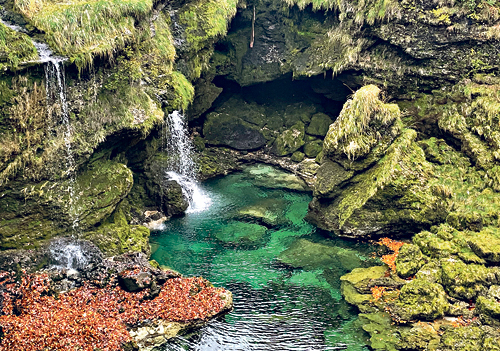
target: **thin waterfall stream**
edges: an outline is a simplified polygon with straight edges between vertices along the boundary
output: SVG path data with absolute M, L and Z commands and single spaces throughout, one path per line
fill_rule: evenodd
M 64 174 L 68 180 L 68 184 L 69 200 L 68 205 L 72 231 L 70 240 L 57 240 L 52 242 L 50 248 L 51 258 L 56 268 L 71 270 L 82 269 L 87 263 L 87 259 L 78 241 L 79 224 L 78 193 L 76 190 L 76 163 L 71 143 L 72 137 L 72 127 L 70 122 L 69 109 L 67 100 L 64 63 L 68 58 L 56 56 L 52 51 L 47 44 L 38 42 L 32 40 L 33 44 L 38 52 L 39 59 L 31 62 L 43 64 L 44 66 L 46 82 L 46 96 L 47 106 L 52 105 L 57 105 L 60 112 L 55 114 L 56 118 L 49 115 L 48 117 L 52 122 L 51 129 L 60 126 L 64 142 L 65 153 L 64 160 Z M 14 31 L 26 33 L 25 29 L 17 25 L 12 24 L 0 19 L 2 23 Z M 47 130 L 48 135 L 55 130 Z
M 167 163 L 166 176 L 168 179 L 176 181 L 181 187 L 184 194 L 188 198 L 189 206 L 186 212 L 189 213 L 204 211 L 209 207 L 212 202 L 210 198 L 200 185 L 196 177 L 197 172 L 196 165 L 193 159 L 193 146 L 188 134 L 183 115 L 179 111 L 175 111 L 168 115 L 166 122 L 166 148 L 169 158 Z

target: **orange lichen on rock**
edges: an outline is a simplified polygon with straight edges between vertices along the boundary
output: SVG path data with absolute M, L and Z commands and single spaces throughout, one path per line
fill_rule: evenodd
M 204 320 L 221 312 L 226 303 L 221 296 L 226 290 L 212 287 L 210 283 L 201 278 L 173 278 L 167 280 L 156 297 L 148 298 L 146 289 L 139 292 L 127 292 L 117 284 L 111 284 L 106 287 L 97 287 L 87 283 L 76 289 L 53 296 L 50 289 L 50 281 L 46 274 L 24 276 L 20 282 L 15 282 L 12 276 L 0 272 L 0 329 L 3 333 L 0 343 L 0 351 L 67 350 L 120 350 L 123 345 L 132 340 L 126 328 L 144 321 L 161 319 L 166 321 L 185 322 Z
M 402 242 L 398 241 L 388 238 L 382 238 L 376 243 L 382 246 L 385 246 L 394 252 L 390 253 L 392 254 L 383 255 L 381 258 L 382 261 L 390 267 L 391 271 L 395 272 L 396 271 L 396 267 L 395 262 L 398 255 L 400 248 L 405 244 Z
M 383 287 L 375 286 L 370 288 L 372 296 L 374 300 L 375 301 L 381 298 L 386 290 L 386 287 Z

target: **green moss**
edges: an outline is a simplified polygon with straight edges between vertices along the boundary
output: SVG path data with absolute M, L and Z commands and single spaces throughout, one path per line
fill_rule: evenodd
M 448 349 L 454 351 L 472 351 L 480 349 L 485 345 L 482 344 L 483 340 L 484 332 L 478 327 L 470 326 L 465 327 L 455 328 L 450 328 L 442 335 L 441 340 L 442 345 Z
M 150 253 L 149 240 L 150 233 L 148 228 L 138 225 L 129 225 L 125 214 L 127 207 L 129 207 L 128 203 L 125 199 L 108 218 L 94 230 L 83 233 L 83 238 L 91 241 L 100 248 L 103 253 L 108 256 L 113 256 L 128 252 L 144 252 L 147 256 Z
M 9 28 L 2 23 L 0 23 L 0 69 L 5 67 L 14 68 L 14 69 L 18 67 L 20 63 L 37 59 L 38 55 L 31 39 L 25 34 L 17 32 Z
M 107 1 L 97 0 L 87 1 L 77 0 L 69 4 L 59 1 L 51 2 L 43 0 L 34 2 L 27 0 L 16 0 L 15 5 L 26 18 L 36 27 L 45 32 L 49 45 L 61 54 L 67 56 L 81 68 L 91 64 L 95 56 L 107 56 L 112 57 L 117 48 L 123 48 L 127 42 L 131 42 L 141 34 L 141 30 L 137 28 L 135 24 L 136 20 L 143 20 L 150 14 L 153 4 L 152 0 L 113 0 Z
M 385 104 L 379 99 L 380 89 L 372 84 L 359 89 L 345 104 L 338 118 L 330 127 L 324 141 L 324 150 L 327 155 L 340 154 L 345 154 L 350 160 L 354 160 L 360 157 L 366 156 L 372 149 L 377 144 L 388 135 L 393 138 L 401 131 L 400 111 L 398 106 L 394 104 Z
M 449 308 L 449 304 L 444 289 L 440 284 L 434 283 L 430 283 L 429 281 L 417 278 L 411 281 L 402 287 L 396 306 L 396 312 L 401 319 L 405 321 L 416 320 L 429 320 L 431 321 L 443 316 Z
M 467 241 L 472 250 L 476 254 L 480 257 L 486 260 L 487 262 L 496 263 L 500 262 L 500 236 L 499 229 L 494 227 L 489 227 L 484 229 L 478 233 L 473 233 Z
M 189 4 L 182 9 L 179 15 L 179 23 L 185 27 L 186 38 L 190 46 L 190 50 L 197 52 L 204 47 L 209 39 L 213 39 L 226 34 L 228 27 L 229 20 L 236 14 L 237 5 L 238 1 L 234 0 L 211 0 L 207 1 L 199 1 Z
M 327 134 L 329 127 L 332 122 L 332 121 L 328 115 L 321 113 L 317 113 L 312 116 L 312 117 L 310 122 L 306 130 L 307 134 L 323 137 Z
M 293 153 L 299 149 L 304 145 L 305 127 L 302 122 L 298 122 L 290 128 L 281 133 L 276 139 L 273 145 L 272 152 L 278 156 L 284 156 L 289 155 Z
M 320 140 L 313 140 L 315 141 L 307 142 L 304 146 L 304 152 L 306 156 L 310 158 L 314 158 L 318 156 L 321 153 L 322 149 L 323 142 Z
M 401 247 L 395 263 L 396 265 L 396 270 L 399 276 L 403 278 L 407 278 L 416 274 L 421 267 L 426 263 L 426 258 L 422 254 L 418 246 L 409 244 L 406 244 Z
M 354 19 L 358 25 L 365 23 L 371 24 L 393 16 L 401 11 L 399 3 L 389 0 L 385 0 L 357 1 L 352 3 L 342 0 L 284 0 L 290 6 L 297 5 L 301 10 L 312 4 L 313 10 L 330 10 L 334 9 L 339 10 L 343 18 L 348 12 L 354 13 Z
M 296 162 L 300 162 L 305 159 L 305 154 L 299 151 L 296 151 L 292 154 L 291 159 L 292 161 Z
M 496 326 L 500 326 L 500 304 L 496 300 L 482 296 L 477 297 L 476 306 L 477 310 L 483 322 L 492 325 Z
M 491 278 L 495 273 L 482 265 L 470 264 L 466 264 L 461 261 L 453 260 L 443 260 L 441 264 L 442 268 L 442 282 L 446 290 L 450 296 L 466 300 L 471 300 L 476 298 L 478 294 L 482 294 L 486 292 L 489 285 L 491 285 Z
M 375 350 L 396 351 L 400 341 L 400 337 L 396 330 L 392 325 L 392 321 L 390 317 L 387 313 L 379 312 L 363 314 L 359 315 L 360 320 L 363 325 L 363 329 L 370 334 L 370 346 Z
M 342 195 L 342 199 L 339 204 L 339 227 L 341 228 L 356 210 L 361 208 L 369 199 L 373 197 L 382 189 L 388 185 L 409 187 L 412 183 L 419 187 L 427 182 L 431 176 L 432 170 L 425 160 L 422 150 L 413 142 L 416 137 L 415 130 L 405 129 L 389 148 L 385 156 L 373 167 L 361 175 L 356 177 L 353 181 L 355 185 L 349 188 Z M 413 194 L 417 197 L 410 200 L 414 205 L 417 213 L 413 214 L 414 218 L 419 211 L 421 219 L 425 221 L 427 216 L 433 211 L 435 216 L 438 212 L 428 206 L 433 204 L 431 194 L 428 199 L 426 195 L 421 189 L 420 192 L 414 191 Z M 420 202 L 421 206 L 416 204 Z M 427 217 L 428 220 L 433 217 Z
M 87 170 L 76 177 L 76 181 L 66 180 L 56 182 L 50 181 L 35 184 L 15 183 L 11 185 L 13 191 L 6 193 L 0 202 L 0 248 L 10 248 L 29 247 L 38 245 L 45 240 L 72 230 L 73 223 L 77 220 L 81 231 L 89 230 L 103 221 L 114 211 L 118 203 L 129 193 L 133 183 L 132 173 L 125 165 L 110 161 L 100 160 L 91 165 Z

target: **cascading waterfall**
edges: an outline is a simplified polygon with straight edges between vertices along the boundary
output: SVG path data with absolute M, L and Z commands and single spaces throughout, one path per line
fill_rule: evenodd
M 59 120 L 53 122 L 53 126 L 61 124 L 66 154 L 64 163 L 65 169 L 65 174 L 69 180 L 69 200 L 68 204 L 73 233 L 69 240 L 63 240 L 52 242 L 49 249 L 53 267 L 61 269 L 73 270 L 80 269 L 86 266 L 88 262 L 87 258 L 76 238 L 79 226 L 79 211 L 76 205 L 78 202 L 78 194 L 75 189 L 76 181 L 75 172 L 76 164 L 71 145 L 72 134 L 72 130 L 69 117 L 69 112 L 66 94 L 64 63 L 66 59 L 62 57 L 55 56 L 46 43 L 32 41 L 39 55 L 39 59 L 32 62 L 44 64 L 46 79 L 46 84 L 47 104 L 57 104 L 60 108 Z M 18 32 L 27 32 L 24 28 L 1 20 L 3 24 Z
M 166 172 L 166 177 L 179 183 L 183 191 L 189 202 L 189 206 L 186 212 L 189 213 L 200 212 L 208 208 L 211 203 L 211 199 L 200 186 L 196 178 L 196 165 L 192 158 L 193 148 L 191 141 L 188 136 L 183 115 L 179 111 L 175 111 L 168 115 L 166 122 L 166 150 L 169 156 Z

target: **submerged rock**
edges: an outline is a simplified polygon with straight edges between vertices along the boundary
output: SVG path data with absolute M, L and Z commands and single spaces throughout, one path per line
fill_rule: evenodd
M 267 230 L 267 228 L 258 224 L 235 221 L 230 222 L 219 228 L 215 229 L 215 237 L 219 240 L 225 243 L 236 245 L 249 245 L 254 246 L 262 243 L 265 234 Z
M 248 173 L 248 176 L 254 178 L 257 183 L 260 186 L 272 189 L 285 189 L 301 191 L 305 191 L 309 189 L 305 181 L 293 173 L 282 170 L 278 168 L 263 164 L 260 164 L 243 170 Z
M 298 239 L 286 250 L 281 253 L 278 257 L 278 261 L 296 268 L 305 268 L 311 270 L 321 268 L 327 268 L 340 267 L 346 271 L 351 270 L 362 265 L 362 261 L 355 251 L 347 249 L 314 242 L 304 239 Z
M 238 215 L 245 217 L 248 217 L 256 219 L 268 225 L 276 226 L 277 225 L 284 224 L 286 220 L 283 215 L 286 208 L 288 204 L 285 200 L 281 199 L 264 199 L 254 204 L 247 206 L 243 208 L 238 211 Z

